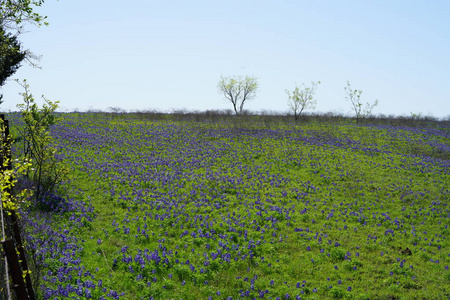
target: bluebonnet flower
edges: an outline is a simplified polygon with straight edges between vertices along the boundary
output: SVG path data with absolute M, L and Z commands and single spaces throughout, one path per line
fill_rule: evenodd
M 85 288 L 85 297 L 89 299 L 93 297 L 92 296 L 90 290 L 87 288 Z

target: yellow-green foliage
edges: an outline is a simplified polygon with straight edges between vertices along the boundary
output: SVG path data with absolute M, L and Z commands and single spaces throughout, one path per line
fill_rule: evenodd
M 9 212 L 12 211 L 17 211 L 21 204 L 31 195 L 31 191 L 26 189 L 21 190 L 18 194 L 12 194 L 11 191 L 17 182 L 17 177 L 26 173 L 29 168 L 31 167 L 31 163 L 26 160 L 24 161 L 20 161 L 16 160 L 16 165 L 14 169 L 10 170 L 6 168 L 10 160 L 4 157 L 3 167 L 4 171 L 0 173 L 0 186 L 2 203 L 5 210 Z

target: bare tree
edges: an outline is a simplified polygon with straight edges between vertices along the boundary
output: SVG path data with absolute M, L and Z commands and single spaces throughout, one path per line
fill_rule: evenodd
M 119 107 L 109 107 L 108 106 L 107 111 L 115 114 L 125 113 L 127 111 Z
M 367 117 L 371 114 L 373 110 L 378 104 L 378 100 L 377 100 L 372 104 L 366 103 L 365 107 L 363 107 L 363 104 L 360 97 L 361 97 L 362 91 L 360 90 L 353 90 L 352 91 L 351 86 L 349 81 L 347 81 L 347 87 L 343 87 L 346 92 L 348 96 L 348 97 L 345 98 L 350 101 L 352 105 L 352 109 L 355 113 L 356 119 L 356 123 L 359 123 L 360 120 Z
M 221 76 L 221 79 L 218 84 L 218 92 L 223 94 L 227 100 L 231 102 L 236 115 L 240 114 L 242 113 L 245 102 L 255 97 L 257 88 L 258 88 L 258 83 L 256 77 L 246 76 L 243 79 L 241 76 L 227 77 Z
M 316 86 L 322 82 L 319 81 L 317 82 L 311 82 L 311 87 L 305 87 L 305 84 L 302 84 L 300 87 L 296 85 L 295 89 L 293 91 L 285 90 L 289 98 L 288 103 L 289 108 L 294 112 L 295 121 L 297 121 L 304 109 L 308 109 L 309 108 L 314 109 L 316 105 L 317 101 L 314 97 Z

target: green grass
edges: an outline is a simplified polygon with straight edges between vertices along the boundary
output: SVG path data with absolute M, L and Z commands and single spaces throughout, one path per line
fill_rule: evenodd
M 93 221 L 74 222 L 70 232 L 84 248 L 78 255 L 82 266 L 93 274 L 94 282 L 101 279 L 105 288 L 125 294 L 119 299 L 228 299 L 252 299 L 264 294 L 264 299 L 294 299 L 297 295 L 303 299 L 445 299 L 450 297 L 450 278 L 448 268 L 450 262 L 449 223 L 450 176 L 448 167 L 450 138 L 444 129 L 431 131 L 403 128 L 311 123 L 301 124 L 236 124 L 176 121 L 147 121 L 128 118 L 114 120 L 68 115 L 53 132 L 66 162 L 72 169 L 69 196 L 94 206 Z M 146 260 L 143 265 L 135 261 L 136 255 L 146 249 L 151 253 L 167 251 L 167 264 Z M 68 226 L 70 214 L 63 214 L 52 226 Z M 51 290 L 64 283 L 44 281 Z M 85 282 L 88 278 L 74 275 L 72 282 Z M 91 290 L 94 296 L 106 295 L 98 287 Z M 133 262 L 121 261 L 129 255 Z M 219 252 L 218 259 L 211 257 Z

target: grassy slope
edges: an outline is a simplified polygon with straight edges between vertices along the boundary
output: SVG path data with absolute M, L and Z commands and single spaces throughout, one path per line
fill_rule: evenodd
M 83 118 L 70 120 L 68 115 L 65 125 L 54 131 L 67 161 L 73 168 L 71 184 L 82 191 L 71 196 L 92 204 L 95 218 L 72 231 L 85 249 L 79 254 L 83 266 L 93 274 L 94 281 L 101 279 L 105 288 L 124 293 L 121 299 L 136 299 L 153 297 L 157 299 L 224 299 L 228 297 L 250 299 L 264 295 L 265 299 L 287 298 L 318 299 L 346 298 L 351 299 L 436 299 L 450 297 L 450 272 L 444 268 L 450 263 L 449 222 L 450 175 L 446 167 L 412 154 L 423 154 L 449 160 L 449 153 L 445 150 L 450 144 L 448 136 L 413 130 L 330 124 L 274 125 L 270 127 L 247 123 L 246 128 L 228 125 L 164 121 L 150 122 L 126 119 L 112 120 Z M 104 295 L 99 287 L 90 289 L 94 298 Z M 71 279 L 72 284 L 87 280 L 82 275 Z M 68 224 L 63 217 L 55 226 Z

